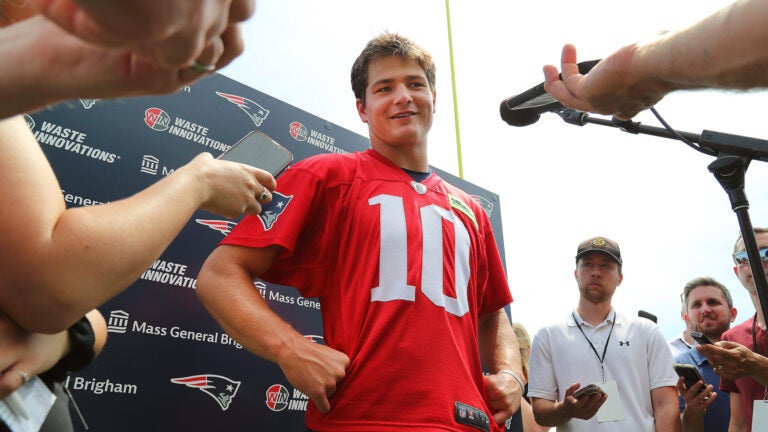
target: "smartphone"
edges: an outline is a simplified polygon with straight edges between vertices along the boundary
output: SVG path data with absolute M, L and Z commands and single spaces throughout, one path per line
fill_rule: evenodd
M 221 154 L 218 158 L 219 159 L 242 163 L 262 169 L 270 173 L 275 178 L 291 165 L 293 159 L 293 155 L 290 151 L 262 132 L 258 131 L 252 131 L 246 135 L 236 143 L 228 150 Z
M 691 331 L 690 334 L 692 338 L 702 345 L 708 344 L 712 344 L 714 343 L 703 334 L 703 333 L 695 331 Z
M 696 382 L 701 381 L 705 384 L 700 388 L 699 392 L 703 391 L 706 387 L 707 383 L 703 378 L 700 373 L 696 366 L 688 364 L 683 364 L 675 363 L 673 366 L 678 376 L 683 377 L 686 388 L 690 389 Z
M 577 390 L 573 395 L 577 399 L 597 393 L 604 393 L 600 387 L 595 384 L 590 384 Z

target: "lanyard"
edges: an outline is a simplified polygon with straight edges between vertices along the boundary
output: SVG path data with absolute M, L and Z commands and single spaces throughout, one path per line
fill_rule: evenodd
M 610 331 L 604 347 L 602 357 L 598 353 L 595 347 L 586 335 L 572 311 L 572 316 L 578 328 L 582 334 L 589 344 L 596 356 L 600 362 L 602 378 L 602 382 L 605 383 L 606 379 L 604 364 L 604 360 L 606 356 L 609 343 L 615 323 L 616 319 L 616 313 L 614 310 L 614 318 L 612 322 Z
M 758 354 L 760 354 L 759 350 L 758 349 L 756 337 L 756 332 L 757 312 L 753 318 L 752 331 L 753 347 L 752 351 Z

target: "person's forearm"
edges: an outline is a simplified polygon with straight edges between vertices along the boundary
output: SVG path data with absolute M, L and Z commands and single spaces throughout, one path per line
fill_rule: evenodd
M 763 356 L 754 352 L 752 361 L 753 363 L 751 367 L 752 371 L 749 376 L 762 385 L 768 388 L 768 357 Z
M 510 370 L 523 379 L 522 365 L 519 347 L 514 331 L 504 310 L 502 309 L 487 316 L 481 317 L 479 325 L 479 336 L 480 350 L 482 361 L 491 372 L 495 373 L 501 370 Z
M 768 38 L 768 26 L 764 25 L 768 17 L 768 2 L 761 0 L 742 0 L 734 3 L 686 29 L 664 35 L 650 42 L 639 44 L 628 72 L 633 77 L 629 80 L 642 85 L 668 86 L 672 89 L 708 88 L 706 87 L 744 89 L 768 85 L 768 76 L 764 72 L 768 66 L 768 46 L 764 43 Z
M 681 415 L 682 432 L 704 432 L 704 427 L 703 416 L 700 415 L 690 414 L 684 411 Z
M 573 417 L 568 416 L 563 409 L 562 402 L 534 398 L 532 404 L 535 420 L 540 425 L 550 427 L 555 427 L 560 426 L 571 420 Z

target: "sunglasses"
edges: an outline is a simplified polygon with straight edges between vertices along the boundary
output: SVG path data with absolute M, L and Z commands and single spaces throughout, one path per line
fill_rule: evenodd
M 749 263 L 747 251 L 743 249 L 742 251 L 734 253 L 733 257 L 735 264 L 740 266 L 747 265 Z M 763 263 L 768 262 L 768 247 L 759 249 L 759 255 Z

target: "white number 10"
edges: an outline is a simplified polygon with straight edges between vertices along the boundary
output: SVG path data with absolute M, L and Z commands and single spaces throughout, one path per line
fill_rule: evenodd
M 423 236 L 421 292 L 436 306 L 445 308 L 447 312 L 460 317 L 469 311 L 467 292 L 470 274 L 469 263 L 470 238 L 465 226 L 459 221 L 454 213 L 433 204 L 420 208 L 420 216 Z M 379 195 L 369 200 L 369 205 L 380 205 L 380 245 L 379 286 L 371 289 L 371 300 L 385 302 L 395 300 L 415 301 L 415 287 L 407 284 L 407 275 L 408 257 L 406 220 L 402 198 L 388 195 Z M 455 243 L 454 258 L 454 275 L 456 298 L 443 294 L 443 220 L 450 222 L 454 228 Z

